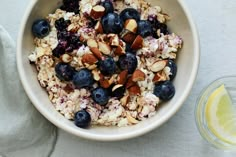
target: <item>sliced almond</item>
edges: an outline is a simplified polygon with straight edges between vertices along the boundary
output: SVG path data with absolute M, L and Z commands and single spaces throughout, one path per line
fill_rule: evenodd
M 126 83 L 126 89 L 128 89 L 133 86 L 137 85 L 136 82 L 135 83 L 132 79 L 132 77 L 129 77 Z
M 100 78 L 99 82 L 101 87 L 105 88 L 109 88 L 110 85 L 108 80 L 106 79 L 105 78 L 102 74 L 100 74 Z
M 93 7 L 90 13 L 90 16 L 94 19 L 96 20 L 97 19 L 101 18 L 105 13 L 105 8 L 101 5 L 97 5 Z
M 117 89 L 123 86 L 122 84 L 118 84 L 116 85 L 112 88 L 112 92 L 113 92 Z
M 92 70 L 93 77 L 95 81 L 99 81 L 100 79 L 100 74 L 98 70 L 97 69 L 93 69 L 95 70 Z
M 91 47 L 93 48 L 90 48 L 90 50 L 94 55 L 96 57 L 101 60 L 103 59 L 103 55 L 102 54 L 99 50 L 99 49 L 95 47 Z
M 115 55 L 120 56 L 125 54 L 125 51 L 123 47 L 119 45 L 115 50 L 114 53 Z
M 167 60 L 159 60 L 161 61 L 157 61 L 153 63 L 150 67 L 150 70 L 154 72 L 157 72 L 163 70 L 167 64 Z
M 102 25 L 100 21 L 99 20 L 96 24 L 94 30 L 95 28 L 96 33 L 99 33 L 97 34 L 101 33 L 102 34 L 103 33 L 103 29 Z
M 85 67 L 90 70 L 93 70 L 97 68 L 97 65 L 95 64 L 90 65 L 90 64 L 85 63 Z
M 103 42 L 98 42 L 98 46 L 100 51 L 101 52 L 106 55 L 110 55 L 111 53 L 111 47 L 107 44 Z
M 111 37 L 110 40 L 110 45 L 113 46 L 119 46 L 119 39 L 118 35 L 115 35 Z
M 82 57 L 82 63 L 83 63 L 86 64 L 84 63 L 91 65 L 95 64 L 98 60 L 93 54 L 84 54 Z
M 126 106 L 130 100 L 130 96 L 128 95 L 123 96 L 120 100 L 120 101 L 122 105 L 122 106 Z
M 141 93 L 140 87 L 137 85 L 133 85 L 135 86 L 131 86 L 128 90 L 130 95 L 140 95 Z
M 132 76 L 132 81 L 136 82 L 140 81 L 144 81 L 146 76 L 145 77 L 145 73 L 142 71 L 138 69 L 136 70 L 135 70 Z
M 79 25 L 76 25 L 72 23 L 73 24 L 71 24 L 67 27 L 67 31 L 71 32 L 76 33 L 80 27 Z
M 110 85 L 114 83 L 116 78 L 116 74 L 112 75 L 113 76 L 109 79 L 109 83 Z
M 136 37 L 136 35 L 128 30 L 124 29 L 123 29 L 120 35 L 122 39 L 126 42 L 130 44 L 132 44 Z
M 143 39 L 139 34 L 135 39 L 131 46 L 132 49 L 137 50 L 143 47 Z
M 87 42 L 88 47 L 92 48 L 95 47 L 97 48 L 98 46 L 97 41 L 94 39 L 88 39 Z
M 128 122 L 134 124 L 138 124 L 136 123 L 140 122 L 133 117 L 131 115 L 128 111 L 126 111 L 126 115 Z
M 137 31 L 138 26 L 136 20 L 134 19 L 127 19 L 124 24 L 124 28 L 130 31 L 131 32 L 136 33 Z
M 126 45 L 126 44 L 123 40 L 119 39 L 119 45 L 123 47 L 127 46 Z
M 167 78 L 164 71 L 159 71 L 161 72 L 157 72 L 154 77 L 152 81 L 155 83 L 162 81 L 166 81 L 167 79 Z
M 62 62 L 67 63 L 71 62 L 73 58 L 68 54 L 63 54 L 61 57 Z
M 119 84 L 123 84 L 124 85 L 127 79 L 128 74 L 128 70 L 123 70 L 118 76 L 117 83 Z

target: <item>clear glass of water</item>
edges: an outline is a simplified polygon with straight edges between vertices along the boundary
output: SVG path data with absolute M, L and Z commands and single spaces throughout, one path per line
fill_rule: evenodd
M 230 96 L 232 104 L 232 107 L 235 108 L 236 102 L 236 76 L 230 76 L 226 77 L 223 77 L 218 79 L 214 81 L 203 90 L 198 99 L 195 108 L 195 118 L 198 129 L 202 137 L 209 143 L 216 148 L 225 150 L 226 151 L 236 151 L 236 141 L 234 140 L 236 137 L 236 129 L 232 129 L 231 131 L 232 137 L 228 137 L 226 138 L 231 140 L 224 140 L 224 138 L 220 138 L 211 128 L 208 120 L 207 117 L 207 113 L 205 112 L 208 112 L 207 107 L 209 103 L 209 98 L 213 92 L 217 90 L 220 86 L 224 85 L 225 88 Z M 229 120 L 225 120 L 231 125 L 232 124 L 236 126 L 236 112 L 235 115 L 231 116 L 230 119 L 230 123 Z M 214 113 L 218 115 L 227 111 L 222 109 L 221 111 L 217 111 L 217 113 Z M 218 122 L 212 120 L 211 125 L 215 126 Z M 224 118 L 228 118 L 226 117 L 228 116 L 224 117 L 221 124 L 228 127 L 228 124 L 224 124 Z M 209 112 L 214 112 L 214 108 Z M 215 99 L 211 101 L 214 101 L 218 98 L 213 98 Z

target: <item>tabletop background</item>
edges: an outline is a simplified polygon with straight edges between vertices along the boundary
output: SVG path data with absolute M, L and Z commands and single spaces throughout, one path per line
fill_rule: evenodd
M 148 134 L 134 139 L 124 141 L 107 143 L 103 142 L 96 142 L 82 139 L 68 134 L 61 130 L 59 130 L 59 137 L 54 151 L 52 157 L 72 157 L 76 156 L 95 157 L 126 157 L 143 157 L 141 156 L 150 157 L 154 156 L 163 157 L 206 157 L 210 156 L 215 157 L 234 157 L 236 154 L 224 152 L 210 147 L 200 136 L 197 130 L 194 119 L 194 105 L 199 94 L 203 88 L 218 77 L 226 75 L 236 75 L 236 53 L 235 49 L 236 41 L 236 0 L 185 0 L 191 11 L 199 30 L 201 46 L 201 60 L 197 79 L 190 95 L 179 112 L 164 125 Z M 0 9 L 0 24 L 4 26 L 16 42 L 20 22 L 26 8 L 27 4 L 30 0 L 1 0 Z

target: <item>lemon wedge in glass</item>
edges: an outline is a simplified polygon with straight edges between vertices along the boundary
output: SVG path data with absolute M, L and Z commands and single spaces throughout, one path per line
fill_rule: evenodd
M 212 94 L 209 97 L 206 104 L 206 108 L 205 112 L 206 120 L 208 127 L 213 134 L 218 138 L 223 141 L 232 144 L 236 144 L 236 111 L 235 107 L 234 107 L 229 94 L 226 89 L 224 85 L 221 85 L 221 86 L 214 90 Z

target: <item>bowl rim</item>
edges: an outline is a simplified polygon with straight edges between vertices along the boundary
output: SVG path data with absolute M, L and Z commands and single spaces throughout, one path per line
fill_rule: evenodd
M 192 30 L 193 35 L 194 49 L 195 53 L 194 54 L 195 61 L 193 65 L 193 69 L 190 75 L 189 81 L 187 84 L 186 89 L 173 107 L 162 117 L 158 121 L 151 123 L 146 127 L 136 130 L 129 132 L 124 133 L 117 135 L 102 135 L 91 133 L 84 131 L 79 130 L 81 129 L 74 129 L 70 127 L 66 127 L 61 123 L 51 114 L 44 108 L 40 106 L 40 101 L 37 101 L 37 97 L 31 93 L 30 87 L 26 81 L 26 76 L 24 76 L 23 60 L 21 59 L 22 49 L 22 40 L 24 32 L 24 26 L 26 25 L 28 17 L 33 8 L 38 0 L 31 0 L 29 3 L 22 20 L 19 31 L 18 35 L 17 46 L 17 51 L 16 55 L 17 67 L 21 82 L 25 91 L 32 103 L 41 114 L 52 123 L 63 130 L 74 135 L 87 139 L 99 141 L 117 141 L 124 140 L 140 136 L 149 132 L 160 126 L 170 119 L 180 108 L 189 95 L 194 84 L 198 72 L 200 56 L 200 49 L 199 38 L 197 28 L 190 12 L 186 4 L 183 0 L 177 0 L 184 12 L 186 16 Z

